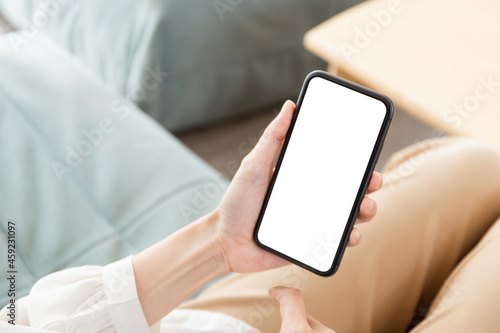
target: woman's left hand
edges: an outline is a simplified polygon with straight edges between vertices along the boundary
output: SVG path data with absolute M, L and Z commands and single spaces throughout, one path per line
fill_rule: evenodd
M 287 261 L 258 247 L 253 239 L 253 233 L 264 198 L 273 173 L 274 162 L 282 145 L 291 122 L 295 106 L 293 102 L 287 101 L 279 114 L 266 129 L 256 146 L 243 160 L 240 167 L 231 183 L 220 204 L 213 214 L 216 220 L 215 228 L 216 237 L 224 255 L 227 270 L 240 273 L 265 270 L 285 265 Z M 362 201 L 356 223 L 369 221 L 376 215 L 376 203 L 366 195 Z M 382 186 L 382 176 L 375 171 L 372 176 L 367 190 L 368 194 L 377 190 Z M 357 228 L 353 228 L 348 245 L 353 247 L 361 242 L 361 233 Z

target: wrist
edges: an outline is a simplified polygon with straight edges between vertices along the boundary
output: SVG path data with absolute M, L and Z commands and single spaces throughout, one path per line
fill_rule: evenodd
M 212 280 L 229 272 L 227 262 L 217 229 L 219 213 L 215 212 L 204 216 L 161 241 L 133 257 L 133 264 L 138 296 L 149 324 L 153 324 L 177 306 L 201 287 Z
M 226 252 L 225 239 L 224 235 L 221 228 L 221 221 L 220 223 L 221 218 L 218 206 L 216 209 L 207 215 L 205 221 L 209 226 L 209 235 L 208 239 L 210 239 L 208 246 L 210 251 L 213 255 L 214 261 L 218 271 L 220 275 L 224 275 L 232 272 L 231 268 L 227 259 L 228 257 Z

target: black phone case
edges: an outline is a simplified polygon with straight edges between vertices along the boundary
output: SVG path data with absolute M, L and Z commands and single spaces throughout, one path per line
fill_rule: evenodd
M 388 97 L 370 89 L 330 74 L 326 72 L 317 70 L 310 73 L 305 80 L 300 93 L 290 127 L 288 131 L 276 164 L 275 171 L 273 175 L 264 200 L 254 231 L 254 240 L 259 247 L 318 275 L 327 277 L 333 275 L 338 269 L 349 239 L 350 233 L 354 225 L 360 206 L 379 156 L 394 113 L 394 107 L 392 102 Z M 383 102 L 386 106 L 387 111 L 380 131 L 359 189 L 345 228 L 338 248 L 330 269 L 324 272 L 316 269 L 292 258 L 261 243 L 258 239 L 258 232 L 283 159 L 297 118 L 300 112 L 301 106 L 310 81 L 313 77 L 320 77 L 350 89 L 374 98 Z

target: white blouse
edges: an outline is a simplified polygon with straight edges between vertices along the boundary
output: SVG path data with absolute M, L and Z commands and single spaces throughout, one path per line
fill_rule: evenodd
M 1 322 L 10 320 L 6 306 L 0 312 L 0 332 L 24 333 L 47 332 L 52 331 L 78 333 L 110 332 L 129 333 L 151 332 L 156 333 L 190 333 L 199 332 L 212 333 L 247 332 L 250 326 L 236 318 L 220 313 L 198 310 L 175 309 L 154 326 L 149 328 L 138 298 L 132 264 L 132 256 L 123 259 L 103 267 L 99 266 L 85 266 L 72 268 L 51 274 L 39 280 L 32 288 L 29 295 L 18 300 L 16 306 L 16 326 Z

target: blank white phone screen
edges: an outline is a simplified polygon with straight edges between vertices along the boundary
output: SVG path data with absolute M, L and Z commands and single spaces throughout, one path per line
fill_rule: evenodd
M 387 111 L 386 105 L 379 100 L 319 77 L 314 77 L 310 81 L 278 174 L 259 228 L 257 237 L 261 243 L 296 260 L 323 272 L 328 271 L 331 267 L 373 150 Z

